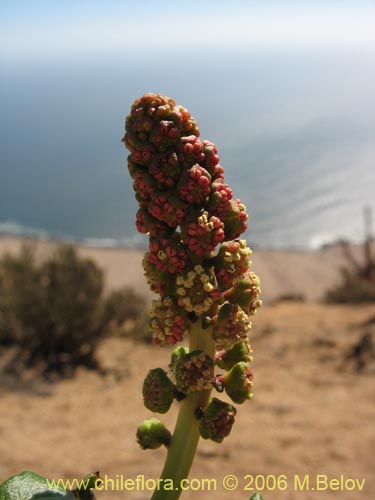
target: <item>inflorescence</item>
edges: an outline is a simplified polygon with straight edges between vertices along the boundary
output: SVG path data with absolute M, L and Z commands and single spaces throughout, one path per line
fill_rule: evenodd
M 242 202 L 234 198 L 231 188 L 224 182 L 224 170 L 220 164 L 216 146 L 211 142 L 199 139 L 200 133 L 196 122 L 185 108 L 176 104 L 173 99 L 150 92 L 135 101 L 126 120 L 124 142 L 129 151 L 128 166 L 139 207 L 136 217 L 136 224 L 138 231 L 149 235 L 149 249 L 143 260 L 145 275 L 152 290 L 160 296 L 153 301 L 150 322 L 154 343 L 162 346 L 175 344 L 187 335 L 192 325 L 201 321 L 203 335 L 209 327 L 217 352 L 214 360 L 202 351 L 188 352 L 180 348 L 174 351 L 169 374 L 159 369 L 150 372 L 146 378 L 143 390 L 145 404 L 148 408 L 161 413 L 167 411 L 174 397 L 180 398 L 192 392 L 216 388 L 220 393 L 224 390 L 235 403 L 242 403 L 251 397 L 252 378 L 250 348 L 247 337 L 251 325 L 250 318 L 261 304 L 259 279 L 250 269 L 251 250 L 240 236 L 247 228 L 248 215 Z M 213 398 L 203 411 L 200 427 L 202 437 L 220 441 L 230 432 L 236 411 L 233 406 Z M 214 375 L 214 364 L 228 371 L 223 375 Z

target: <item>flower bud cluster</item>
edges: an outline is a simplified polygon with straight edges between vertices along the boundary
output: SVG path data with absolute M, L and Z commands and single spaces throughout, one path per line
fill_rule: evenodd
M 150 371 L 143 388 L 145 404 L 150 410 L 163 412 L 168 410 L 175 394 L 187 395 L 193 392 L 213 389 L 224 390 L 234 402 L 241 403 L 251 397 L 252 375 L 247 335 L 251 325 L 250 318 L 261 304 L 259 280 L 251 270 L 250 249 L 240 237 L 247 228 L 248 217 L 244 204 L 233 196 L 232 190 L 225 181 L 216 146 L 209 141 L 201 140 L 197 123 L 187 110 L 166 96 L 149 93 L 135 101 L 126 120 L 124 142 L 129 151 L 128 166 L 139 208 L 136 217 L 136 226 L 139 232 L 149 235 L 149 248 L 142 261 L 145 275 L 152 290 L 160 296 L 153 301 L 150 322 L 154 343 L 160 345 L 172 345 L 182 340 L 196 321 L 211 328 L 209 332 L 201 331 L 211 336 L 218 352 L 214 361 L 202 351 L 175 353 L 171 363 L 171 383 L 164 371 Z M 233 407 L 214 398 L 203 411 L 203 416 L 200 424 L 202 436 L 220 442 L 230 430 L 236 412 Z M 214 377 L 214 363 L 228 373 Z
M 242 339 L 251 325 L 245 316 L 253 314 L 259 305 L 259 284 L 253 274 L 249 272 L 251 252 L 244 240 L 236 240 L 247 228 L 247 215 L 245 206 L 238 199 L 234 199 L 232 191 L 224 180 L 224 169 L 220 166 L 217 148 L 213 143 L 200 139 L 200 132 L 196 122 L 185 108 L 176 104 L 174 100 L 163 95 L 149 93 L 135 101 L 126 120 L 124 142 L 129 151 L 128 166 L 139 207 L 136 219 L 136 226 L 140 232 L 149 234 L 149 249 L 143 260 L 144 271 L 152 290 L 162 297 L 153 310 L 151 324 L 155 344 L 166 345 L 179 341 L 188 327 L 188 318 L 181 310 L 189 314 L 191 320 L 205 313 L 214 317 L 220 306 L 226 303 L 232 303 L 238 306 L 226 323 L 219 322 L 215 332 L 215 340 L 226 347 L 231 343 L 225 338 L 221 339 L 226 328 L 234 324 L 237 332 L 233 337 L 233 343 Z M 166 310 L 165 297 L 177 297 L 177 301 L 169 301 L 171 305 L 170 316 Z M 237 297 L 243 293 L 250 298 L 243 307 Z M 178 305 L 178 327 L 171 324 L 175 312 Z M 164 325 L 168 331 L 163 332 Z
M 172 437 L 170 432 L 166 428 L 162 422 L 155 418 L 151 418 L 146 420 L 138 427 L 136 435 L 138 442 L 142 449 L 156 449 L 163 445 L 167 447 L 169 446 Z

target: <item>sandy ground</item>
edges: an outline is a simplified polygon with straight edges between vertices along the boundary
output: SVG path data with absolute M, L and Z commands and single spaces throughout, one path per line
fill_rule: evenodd
M 371 362 L 359 373 L 355 361 L 345 359 L 352 347 L 371 327 L 368 322 L 375 312 L 373 305 L 355 306 L 327 306 L 315 303 L 281 303 L 264 306 L 255 319 L 251 339 L 254 350 L 255 398 L 239 407 L 232 434 L 221 445 L 201 440 L 190 478 L 215 479 L 217 491 L 185 492 L 182 499 L 249 499 L 253 491 L 243 491 L 250 481 L 247 475 L 286 476 L 286 490 L 264 491 L 264 500 L 322 499 L 369 499 L 375 496 L 374 465 L 375 435 L 374 381 L 375 365 Z M 151 478 L 158 478 L 165 456 L 165 450 L 143 451 L 139 449 L 134 436 L 138 423 L 151 415 L 143 406 L 140 390 L 147 370 L 158 366 L 167 367 L 169 350 L 117 338 L 111 338 L 104 341 L 99 350 L 100 363 L 110 371 L 104 376 L 81 368 L 75 378 L 49 384 L 31 379 L 29 385 L 16 389 L 0 384 L 0 480 L 25 469 L 31 469 L 50 478 L 74 478 L 99 469 L 101 474 L 113 478 L 123 476 L 134 479 L 139 473 Z M 256 270 L 263 278 L 263 290 L 268 290 L 267 282 L 272 283 L 276 290 L 301 292 L 312 299 L 324 290 L 322 282 L 332 270 L 327 268 L 338 265 L 332 248 L 315 253 L 257 252 Z M 100 264 L 107 265 L 107 275 L 112 286 L 131 282 L 142 290 L 142 273 L 136 268 L 140 261 L 139 253 L 131 251 L 81 249 L 83 254 L 95 256 Z M 340 478 L 365 480 L 363 491 L 294 491 L 295 476 L 302 478 L 309 475 L 311 487 L 315 487 L 316 475 L 326 475 L 329 479 Z M 148 499 L 152 494 L 144 491 L 105 491 L 97 499 Z M 225 491 L 222 485 L 223 477 L 231 473 L 238 478 L 239 486 L 234 492 Z M 176 418 L 177 403 L 175 408 L 161 419 L 172 429 Z M 1 248 L 13 249 L 16 240 L 2 238 Z M 268 301 L 277 296 L 275 290 L 269 290 Z M 268 480 L 272 489 L 272 478 Z

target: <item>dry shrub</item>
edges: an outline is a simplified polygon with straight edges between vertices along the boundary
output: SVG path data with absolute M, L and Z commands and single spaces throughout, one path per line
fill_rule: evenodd
M 342 241 L 341 246 L 347 261 L 347 266 L 341 269 L 341 282 L 334 288 L 328 291 L 326 295 L 325 300 L 330 303 L 350 303 L 375 302 L 375 256 L 373 250 L 373 239 L 369 237 L 363 242 L 363 260 L 360 262 L 352 256 L 350 246 L 346 243 Z

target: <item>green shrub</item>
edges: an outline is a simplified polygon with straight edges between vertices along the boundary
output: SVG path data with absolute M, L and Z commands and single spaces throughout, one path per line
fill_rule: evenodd
M 33 253 L 30 247 L 24 245 L 18 258 L 7 255 L 0 260 L 0 344 L 4 345 L 19 344 L 24 343 L 25 332 L 33 330 L 33 325 L 38 324 L 45 315 L 42 296 L 42 289 L 39 285 L 40 277 L 40 273 L 35 264 Z
M 47 370 L 60 370 L 69 365 L 86 364 L 94 364 L 94 352 L 104 330 L 102 308 L 103 274 L 93 261 L 80 258 L 73 247 L 64 246 L 57 249 L 55 253 L 41 264 L 37 264 L 30 248 L 24 247 L 19 256 L 7 256 L 0 260 L 0 343 L 4 345 L 13 345 L 17 351 L 12 364 L 24 364 L 31 366 L 42 362 Z
M 40 263 L 36 261 L 31 247 L 24 246 L 18 256 L 8 255 L 0 259 L 0 346 L 13 348 L 14 356 L 8 364 L 8 370 L 22 370 L 24 366 L 34 366 L 40 363 L 46 372 L 53 370 L 61 372 L 81 364 L 92 367 L 96 366 L 95 353 L 98 344 L 105 335 L 126 335 L 141 340 L 151 338 L 147 325 L 146 301 L 128 288 L 113 291 L 107 297 L 103 297 L 104 279 L 103 272 L 92 260 L 79 257 L 74 247 L 68 246 L 59 246 L 51 256 Z
M 141 297 L 128 287 L 126 287 L 112 291 L 106 298 L 104 302 L 103 313 L 103 320 L 106 326 L 108 335 L 117 335 L 127 337 L 131 337 L 135 340 L 146 341 L 151 341 L 151 334 L 148 325 L 149 318 L 147 304 L 145 298 Z

